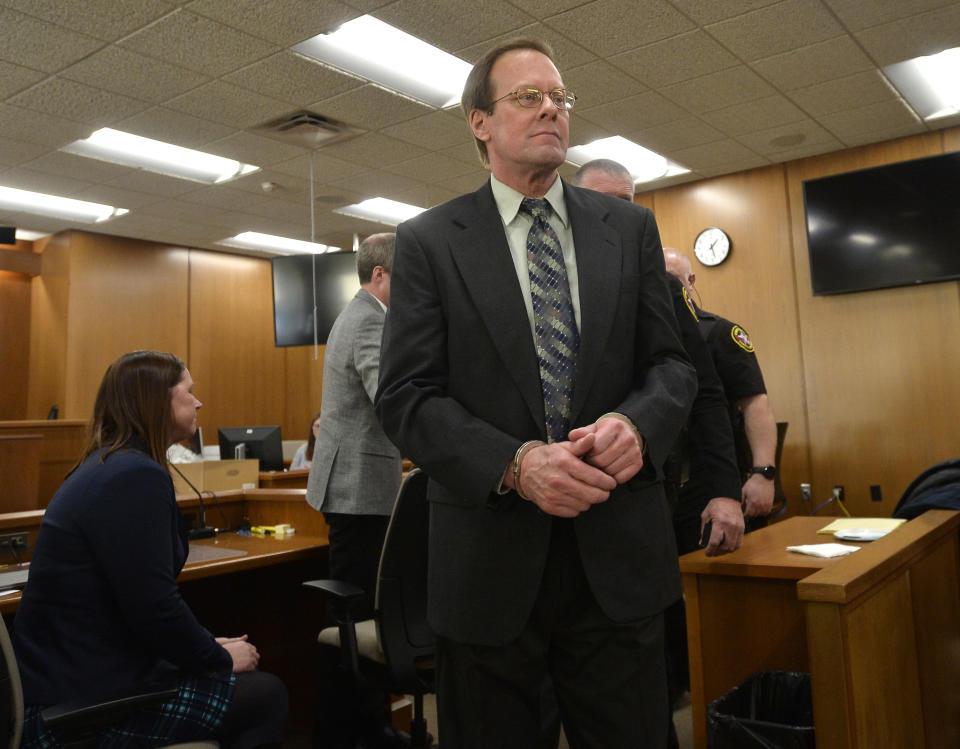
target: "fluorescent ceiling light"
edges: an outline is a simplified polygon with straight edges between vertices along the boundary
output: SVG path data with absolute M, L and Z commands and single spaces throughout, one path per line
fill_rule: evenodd
M 15 237 L 20 240 L 29 241 L 34 241 L 43 237 L 48 236 L 51 232 L 43 232 L 25 229 L 17 228 Z
M 128 210 L 107 205 L 0 186 L 0 208 L 10 209 L 55 218 L 86 223 L 99 223 L 127 213 Z
M 934 55 L 919 57 L 885 67 L 884 72 L 917 112 L 926 120 L 953 115 L 960 113 L 960 48 L 952 48 Z
M 259 167 L 234 160 L 108 128 L 95 131 L 88 139 L 74 141 L 61 149 L 67 152 L 207 184 L 215 184 L 257 171 Z
M 255 232 L 244 232 L 235 236 L 217 242 L 217 244 L 238 248 L 266 251 L 277 251 L 286 253 L 313 254 L 320 254 L 337 251 L 341 248 L 317 243 Z
M 665 177 L 689 172 L 689 170 L 668 160 L 660 155 L 620 136 L 613 136 L 582 145 L 569 148 L 567 154 L 567 160 L 576 165 L 580 166 L 595 159 L 604 158 L 618 162 L 629 170 L 635 183 L 648 182 Z
M 443 108 L 458 103 L 471 65 L 371 16 L 362 16 L 340 26 L 335 32 L 319 35 L 293 46 L 294 51 L 304 56 L 365 79 L 390 90 L 437 108 Z
M 426 209 L 380 197 L 376 197 L 337 209 L 332 212 L 385 224 L 391 226 L 395 226 L 404 221 L 417 215 Z

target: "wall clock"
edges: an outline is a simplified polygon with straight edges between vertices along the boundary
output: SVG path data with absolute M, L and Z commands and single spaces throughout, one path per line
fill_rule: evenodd
M 714 227 L 709 227 L 700 232 L 694 241 L 694 253 L 697 259 L 705 266 L 716 266 L 723 262 L 728 257 L 731 247 L 730 237 L 721 229 Z

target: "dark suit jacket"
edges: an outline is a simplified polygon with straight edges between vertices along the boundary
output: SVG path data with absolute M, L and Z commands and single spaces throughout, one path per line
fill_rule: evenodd
M 435 631 L 458 641 L 492 645 L 512 641 L 526 623 L 538 591 L 549 542 L 551 518 L 513 492 L 501 496 L 492 491 L 522 441 L 545 438 L 544 414 L 537 359 L 525 307 L 490 185 L 426 212 L 398 227 L 389 310 L 385 329 L 376 409 L 387 434 L 410 459 L 430 475 L 431 516 L 428 609 Z M 646 440 L 648 464 L 640 476 L 615 490 L 607 502 L 594 506 L 574 521 L 585 572 L 598 602 L 612 620 L 627 621 L 658 612 L 680 595 L 672 525 L 657 474 L 685 419 L 696 387 L 695 374 L 683 351 L 665 282 L 660 240 L 651 212 L 638 206 L 564 184 L 576 250 L 581 314 L 581 335 L 571 425 L 587 425 L 611 410 L 630 416 Z

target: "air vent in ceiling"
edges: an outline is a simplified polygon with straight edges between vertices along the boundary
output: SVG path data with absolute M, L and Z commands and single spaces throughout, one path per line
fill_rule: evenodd
M 301 110 L 269 121 L 260 125 L 250 128 L 250 132 L 268 137 L 290 144 L 310 149 L 315 149 L 336 142 L 340 142 L 358 135 L 364 131 L 341 122 L 306 110 Z

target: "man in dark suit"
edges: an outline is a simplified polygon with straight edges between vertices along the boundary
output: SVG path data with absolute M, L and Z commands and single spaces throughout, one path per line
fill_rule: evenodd
M 670 517 L 660 482 L 660 468 L 685 419 L 695 390 L 695 375 L 681 347 L 667 289 L 658 231 L 649 210 L 604 195 L 567 186 L 557 176 L 568 146 L 569 109 L 577 98 L 565 89 L 546 45 L 529 39 L 503 43 L 475 65 L 461 100 L 481 153 L 490 164 L 491 182 L 398 226 L 390 309 L 386 322 L 376 409 L 388 436 L 429 475 L 430 527 L 428 611 L 438 637 L 438 702 L 442 743 L 462 749 L 529 749 L 537 744 L 541 728 L 540 698 L 546 678 L 552 680 L 570 746 L 612 749 L 664 745 L 666 710 L 662 610 L 681 594 Z

